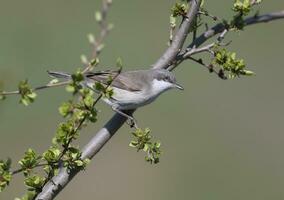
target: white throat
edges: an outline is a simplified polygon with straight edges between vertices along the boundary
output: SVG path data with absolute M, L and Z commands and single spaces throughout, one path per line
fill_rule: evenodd
M 161 80 L 154 79 L 152 83 L 152 91 L 153 93 L 158 95 L 167 90 L 173 88 L 173 84 L 165 81 Z

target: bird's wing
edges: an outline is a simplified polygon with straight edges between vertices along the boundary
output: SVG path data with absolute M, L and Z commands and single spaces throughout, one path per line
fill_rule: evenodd
M 90 72 L 89 71 L 86 75 L 86 77 L 94 81 L 100 82 L 101 83 L 107 86 L 110 80 L 110 79 L 116 77 L 112 82 L 111 85 L 120 89 L 131 91 L 141 91 L 141 85 L 139 82 L 135 81 L 129 79 L 129 73 L 125 72 L 126 73 L 120 73 L 118 76 L 118 71 L 114 71 L 108 70 L 109 71 Z

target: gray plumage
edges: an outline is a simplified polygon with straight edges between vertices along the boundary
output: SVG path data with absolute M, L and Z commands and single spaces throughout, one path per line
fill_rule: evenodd
M 99 82 L 105 85 L 107 85 L 110 79 L 116 76 L 116 77 L 112 82 L 111 86 L 114 92 L 113 96 L 109 99 L 103 98 L 104 101 L 111 106 L 116 109 L 123 110 L 134 109 L 145 105 L 150 103 L 156 99 L 160 94 L 169 89 L 173 88 L 184 89 L 177 84 L 174 74 L 164 69 L 151 69 L 149 70 L 143 70 L 129 71 L 123 72 L 117 75 L 118 71 L 108 71 L 88 72 L 84 74 L 85 78 L 83 85 L 92 89 L 95 82 Z M 50 71 L 48 72 L 52 77 L 70 79 L 72 75 L 62 72 L 56 72 Z

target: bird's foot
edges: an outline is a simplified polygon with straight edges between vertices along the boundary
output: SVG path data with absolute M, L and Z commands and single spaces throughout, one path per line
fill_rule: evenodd
M 129 117 L 126 123 L 132 128 L 138 129 L 139 128 L 137 122 L 133 117 Z
M 112 107 L 113 110 L 119 114 L 127 118 L 127 119 L 126 123 L 132 128 L 138 129 L 138 125 L 137 122 L 131 114 L 131 116 L 120 110 L 114 107 Z

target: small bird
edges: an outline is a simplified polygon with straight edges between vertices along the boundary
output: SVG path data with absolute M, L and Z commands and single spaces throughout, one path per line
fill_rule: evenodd
M 173 73 L 167 70 L 163 69 L 147 69 L 149 70 L 144 70 L 128 71 L 119 73 L 119 75 L 117 71 L 109 71 L 87 72 L 84 75 L 84 81 L 82 82 L 83 86 L 87 87 L 94 90 L 94 84 L 98 82 L 104 85 L 107 85 L 110 77 L 115 77 L 112 82 L 111 86 L 113 90 L 113 95 L 109 98 L 102 98 L 113 110 L 132 121 L 132 123 L 135 123 L 135 119 L 127 114 L 123 111 L 135 109 L 145 105 L 149 104 L 155 100 L 160 94 L 170 89 L 176 88 L 182 90 L 183 90 L 183 87 L 177 83 L 175 77 Z M 63 72 L 48 71 L 49 75 L 53 77 L 58 78 L 71 79 L 71 75 Z

